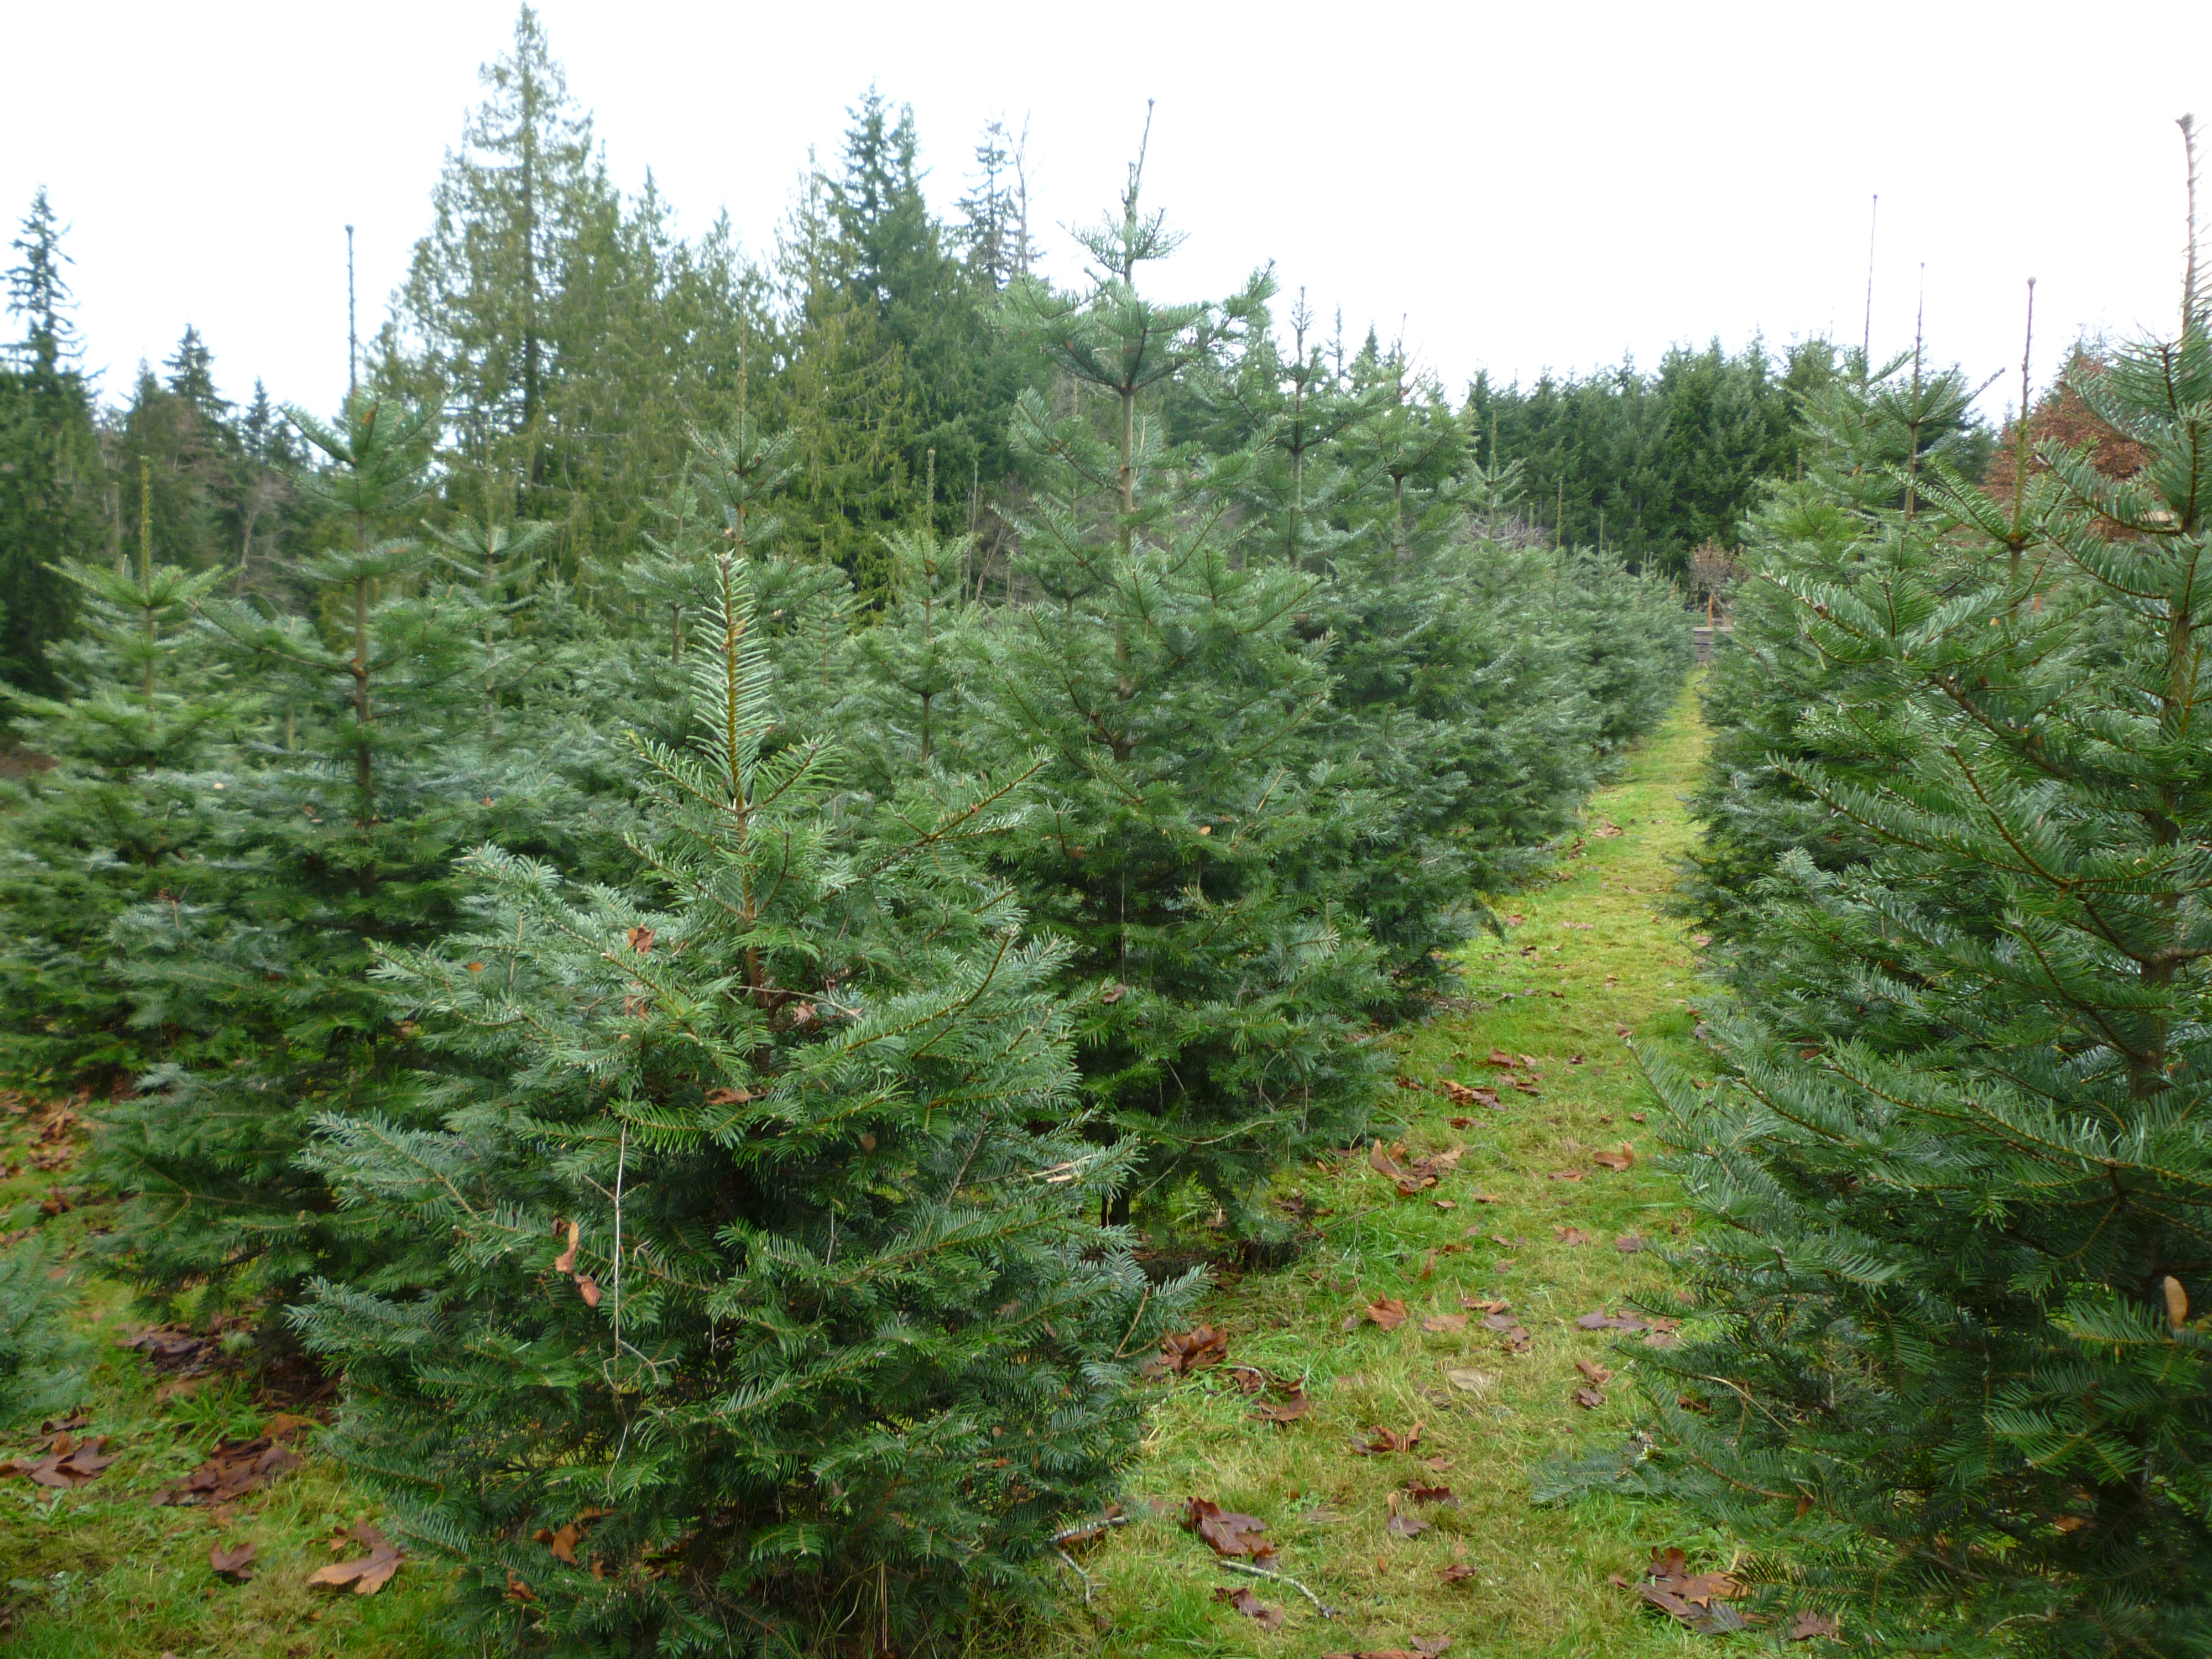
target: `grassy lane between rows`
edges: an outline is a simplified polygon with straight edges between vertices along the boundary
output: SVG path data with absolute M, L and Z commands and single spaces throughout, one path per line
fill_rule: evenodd
M 1641 1334 L 1579 1327 L 1582 1315 L 1613 1312 L 1665 1272 L 1659 1251 L 1680 1241 L 1688 1219 L 1668 1178 L 1652 1170 L 1643 1086 L 1628 1045 L 1672 1045 L 1688 1060 L 1699 981 L 1691 939 L 1658 909 L 1692 832 L 1681 805 L 1705 739 L 1688 695 L 1666 726 L 1631 755 L 1620 781 L 1589 802 L 1580 836 L 1549 880 L 1511 899 L 1505 939 L 1482 938 L 1467 954 L 1464 1002 L 1408 1034 L 1402 1044 L 1403 1110 L 1395 1166 L 1460 1150 L 1456 1165 L 1409 1196 L 1371 1164 L 1371 1147 L 1286 1174 L 1273 1201 L 1307 1220 L 1318 1239 L 1292 1268 L 1224 1285 L 1206 1316 L 1229 1339 L 1226 1363 L 1160 1385 L 1128 1524 L 1077 1554 L 1096 1587 L 1086 1607 L 1076 1586 L 1057 1641 L 1026 1652 L 1304 1658 L 1327 1653 L 1433 1650 L 1439 1637 L 1459 1656 L 1716 1654 L 1754 1638 L 1695 1635 L 1664 1620 L 1609 1577 L 1637 1578 L 1656 1547 L 1682 1547 L 1693 1564 L 1723 1565 L 1727 1545 L 1650 1507 L 1600 1499 L 1563 1509 L 1531 1503 L 1529 1471 L 1548 1455 L 1633 1431 L 1638 1398 L 1626 1374 Z M 1279 1553 L 1267 1565 L 1299 1580 L 1340 1614 L 1326 1620 L 1291 1587 L 1232 1574 L 1182 1521 L 1193 1497 L 1263 1521 Z M 1287 1426 L 1254 1419 L 1255 1405 L 1285 1400 L 1238 1365 L 1301 1386 L 1308 1410 Z M 1285 1616 L 1273 1631 L 1216 1595 L 1239 1587 Z M 1441 1081 L 1497 1091 L 1501 1108 L 1452 1103 Z M 1365 1449 L 1382 1429 L 1403 1437 L 1419 1424 L 1419 1440 L 1406 1451 Z M 1387 1329 L 1364 1310 L 1396 1300 L 1406 1320 Z M 1486 1303 L 1503 1303 L 1513 1332 L 1485 1328 Z M 1422 1502 L 1410 1486 L 1449 1487 L 1449 1498 Z M 1596 1384 L 1577 1361 L 1617 1375 Z M 1427 1527 L 1393 1531 L 1396 1515 Z
M 1561 1510 L 1531 1504 L 1528 1471 L 1547 1455 L 1633 1429 L 1635 1397 L 1625 1375 L 1597 1382 L 1577 1364 L 1624 1373 L 1640 1336 L 1578 1327 L 1581 1315 L 1620 1310 L 1687 1223 L 1665 1179 L 1651 1171 L 1641 1087 L 1626 1040 L 1688 1047 L 1697 977 L 1691 942 L 1656 909 L 1691 832 L 1680 804 L 1704 740 L 1687 696 L 1668 725 L 1630 757 L 1620 782 L 1597 795 L 1555 877 L 1512 900 L 1505 939 L 1483 939 L 1468 952 L 1463 1001 L 1401 1039 L 1402 1119 L 1384 1153 L 1417 1189 L 1405 1196 L 1363 1149 L 1285 1174 L 1271 1200 L 1310 1228 L 1311 1245 L 1290 1268 L 1224 1285 L 1206 1316 L 1228 1339 L 1227 1362 L 1156 1386 L 1126 1526 L 1073 1551 L 1094 1586 L 1087 1604 L 1073 1571 L 1058 1621 L 976 1632 L 976 1653 L 1279 1658 L 1391 1649 L 1512 1656 L 1713 1654 L 1747 1639 L 1694 1636 L 1652 1613 L 1608 1577 L 1633 1577 L 1657 1546 L 1717 1565 L 1726 1544 L 1672 1524 L 1664 1514 L 1604 1499 Z M 104 1435 L 116 1462 L 84 1486 L 56 1492 L 19 1477 L 0 1480 L 0 1644 L 13 1659 L 429 1659 L 443 1571 L 415 1560 L 370 1597 L 310 1589 L 309 1572 L 360 1548 L 330 1542 L 374 1508 L 313 1452 L 308 1403 L 250 1382 L 245 1358 L 213 1343 L 166 1370 L 118 1340 L 132 1329 L 119 1290 L 92 1282 L 84 1331 L 95 1365 L 82 1434 Z M 50 1110 L 18 1101 L 0 1122 L 0 1233 L 37 1226 L 66 1247 L 100 1224 L 98 1196 L 75 1189 Z M 302 1467 L 229 1501 L 178 1508 L 149 1502 L 216 1447 L 276 1431 L 306 1457 Z M 1327 1620 L 1289 1586 L 1231 1574 L 1180 1519 L 1193 1497 L 1264 1520 L 1277 1568 L 1340 1611 Z M 1288 1401 L 1241 1365 L 1301 1389 L 1307 1409 L 1284 1426 L 1254 1419 L 1255 1405 Z M 250 1579 L 232 1584 L 210 1570 L 210 1549 L 255 1545 Z M 1244 1588 L 1285 1616 L 1277 1629 L 1240 1613 L 1215 1592 Z M 1450 1099 L 1443 1081 L 1497 1092 L 1499 1108 Z M 1362 1449 L 1373 1442 L 1419 1425 L 1408 1449 Z M 40 1449 L 27 1434 L 0 1448 L 0 1462 Z M 1412 1165 L 1447 1154 L 1432 1187 Z M 1449 1488 L 1449 1498 L 1416 1498 L 1411 1486 Z M 1498 1303 L 1506 1331 L 1484 1327 Z

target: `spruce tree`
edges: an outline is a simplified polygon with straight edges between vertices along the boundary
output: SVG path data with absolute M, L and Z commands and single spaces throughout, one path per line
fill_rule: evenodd
M 2205 1139 L 2212 822 L 2203 723 L 2212 689 L 2201 641 L 2212 619 L 2212 319 L 2192 280 L 2178 338 L 2132 347 L 2072 388 L 2100 423 L 2147 457 L 2130 477 L 2107 477 L 2082 452 L 2046 447 L 2042 479 L 1994 501 L 1939 465 L 1891 469 L 1899 508 L 1934 521 L 1925 544 L 1848 571 L 1777 574 L 1810 645 L 1845 678 L 1806 715 L 1803 747 L 1773 763 L 1859 839 L 1863 859 L 1831 869 L 1792 849 L 1760 935 L 1796 951 L 1802 978 L 1709 1012 L 1723 1073 L 1709 1091 L 1656 1056 L 1650 1061 L 1691 1197 L 1713 1224 L 1686 1257 L 1686 1343 L 1650 1358 L 1662 1442 L 1615 1480 L 1686 1498 L 1749 1540 L 1768 1571 L 1843 1611 L 1849 1638 L 1879 1651 L 2078 1655 L 2199 1653 L 2212 1638 L 2203 1585 L 2211 1570 L 2212 1281 L 2206 1277 L 2212 1162 Z M 1887 764 L 1868 766 L 1862 692 L 1885 687 Z M 1850 1030 L 1807 1036 L 1797 1006 L 1805 998 L 1856 1010 Z
M 836 810 L 836 756 L 817 741 L 783 741 L 746 554 L 727 544 L 707 556 L 712 586 L 685 653 L 695 730 L 682 747 L 638 739 L 642 809 L 623 883 L 577 889 L 547 865 L 488 848 L 471 860 L 490 889 L 474 928 L 428 949 L 386 951 L 383 978 L 447 1058 L 420 1085 L 441 1121 L 418 1128 L 380 1115 L 325 1115 L 312 1163 L 383 1246 L 376 1269 L 351 1284 L 322 1281 L 296 1316 L 307 1342 L 350 1379 L 337 1449 L 389 1498 L 409 1539 L 462 1557 L 461 1595 L 477 1638 L 548 1652 L 950 1651 L 975 1597 L 1035 1597 L 1030 1571 L 1067 1516 L 1097 1510 L 1139 1425 L 1123 1384 L 1190 1287 L 1147 1287 L 1121 1233 L 1099 1234 L 1089 1217 L 1129 1172 L 1129 1156 L 1086 1142 L 1068 1061 L 1066 1012 L 1053 994 L 1065 947 L 1023 939 L 1021 913 L 974 865 L 981 848 L 1017 830 L 1018 775 L 905 798 L 873 835 Z
M 76 1403 L 85 1374 L 86 1342 L 68 1323 L 76 1299 L 53 1251 L 34 1238 L 0 1247 L 0 1431 L 33 1422 L 43 1413 L 60 1412 Z

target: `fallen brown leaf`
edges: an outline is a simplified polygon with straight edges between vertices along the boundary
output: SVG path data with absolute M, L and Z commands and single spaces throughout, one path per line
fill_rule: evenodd
M 1747 1621 L 1724 1603 L 1741 1592 L 1743 1583 L 1728 1572 L 1688 1573 L 1685 1553 L 1680 1548 L 1654 1549 L 1644 1582 L 1637 1585 L 1638 1595 L 1685 1626 L 1703 1634 L 1743 1628 Z
M 1227 1334 L 1206 1323 L 1188 1331 L 1162 1336 L 1159 1351 L 1159 1363 L 1162 1371 L 1181 1375 L 1222 1363 L 1227 1358 L 1228 1342 Z
M 52 1437 L 46 1455 L 35 1459 L 11 1459 L 0 1464 L 0 1477 L 14 1474 L 24 1475 L 34 1484 L 57 1490 L 70 1490 L 89 1483 L 117 1459 L 103 1452 L 108 1436 L 87 1437 L 80 1441 L 64 1432 Z
M 1459 1583 L 1476 1576 L 1476 1568 L 1464 1564 L 1455 1564 L 1440 1570 L 1439 1577 L 1447 1584 Z
M 1594 1154 L 1592 1161 L 1607 1169 L 1617 1172 L 1624 1171 L 1633 1166 L 1636 1158 L 1633 1149 L 1624 1142 L 1618 1150 L 1599 1152 Z
M 330 1540 L 334 1553 L 345 1547 L 349 1540 L 367 1547 L 371 1553 L 365 1557 L 331 1563 L 310 1574 L 307 1582 L 311 1586 L 336 1589 L 349 1586 L 356 1595 L 374 1595 L 396 1574 L 404 1560 L 404 1553 L 390 1543 L 373 1522 L 363 1521 Z
M 1265 1401 L 1256 1406 L 1250 1414 L 1254 1419 L 1279 1425 L 1287 1425 L 1303 1419 L 1310 1410 L 1310 1401 L 1294 1384 L 1286 1396 L 1279 1401 Z
M 1416 1479 L 1407 1481 L 1405 1489 L 1409 1498 L 1416 1503 L 1444 1504 L 1456 1508 L 1460 1503 L 1449 1486 L 1428 1484 Z
M 1788 1638 L 1792 1641 L 1801 1641 L 1818 1638 L 1835 1638 L 1839 1634 L 1837 1620 L 1808 1610 L 1796 1613 L 1788 1630 Z
M 256 1554 L 256 1546 L 252 1540 L 227 1548 L 220 1545 L 211 1546 L 210 1551 L 210 1566 L 216 1576 L 233 1584 L 244 1584 L 253 1577 L 252 1564 Z
M 1605 1405 L 1606 1396 L 1601 1389 L 1589 1387 L 1583 1387 L 1575 1389 L 1571 1397 L 1576 1405 L 1585 1409 L 1595 1409 Z
M 1266 1530 L 1266 1523 L 1253 1516 L 1223 1510 L 1213 1501 L 1194 1498 L 1187 1501 L 1183 1526 L 1195 1532 L 1217 1553 L 1224 1557 L 1249 1558 L 1256 1563 L 1275 1553 L 1275 1545 L 1258 1535 Z
M 1583 1173 L 1578 1170 L 1571 1168 L 1553 1171 L 1547 1178 L 1555 1181 L 1578 1182 L 1583 1179 Z
M 1626 1255 L 1639 1253 L 1646 1249 L 1645 1241 L 1635 1234 L 1622 1234 L 1615 1239 L 1613 1248 L 1620 1253 Z
M 1279 1629 L 1284 1624 L 1285 1616 L 1280 1609 L 1263 1603 L 1249 1589 L 1240 1587 L 1224 1586 L 1213 1589 L 1214 1601 L 1228 1603 L 1237 1612 L 1251 1619 L 1263 1629 L 1271 1632 Z
M 1424 1424 L 1417 1420 L 1409 1430 L 1401 1434 L 1380 1425 L 1370 1425 L 1370 1438 L 1363 1444 L 1355 1444 L 1353 1449 L 1365 1455 L 1408 1452 L 1419 1442 Z
M 1576 1369 L 1593 1385 L 1601 1385 L 1611 1380 L 1613 1375 L 1610 1369 L 1597 1362 L 1585 1358 L 1577 1358 L 1575 1362 Z
M 1386 1523 L 1386 1531 L 1392 1535 L 1408 1538 L 1414 1537 L 1431 1528 L 1431 1524 L 1407 1514 L 1393 1514 Z
M 1363 1311 L 1364 1318 L 1384 1330 L 1394 1329 L 1403 1323 L 1408 1316 L 1405 1302 L 1397 1298 L 1380 1297 L 1368 1305 Z
M 1468 1324 L 1468 1316 L 1464 1314 L 1447 1314 L 1425 1317 L 1420 1322 L 1423 1331 L 1436 1334 L 1453 1334 L 1463 1331 Z
M 1468 1392 L 1480 1393 L 1487 1391 L 1494 1383 L 1494 1377 L 1489 1373 L 1477 1369 L 1463 1368 L 1447 1370 L 1444 1374 L 1446 1378 L 1454 1387 Z
M 1559 1243 L 1569 1247 L 1583 1245 L 1590 1242 L 1591 1235 L 1578 1227 L 1571 1225 L 1554 1226 L 1555 1237 Z

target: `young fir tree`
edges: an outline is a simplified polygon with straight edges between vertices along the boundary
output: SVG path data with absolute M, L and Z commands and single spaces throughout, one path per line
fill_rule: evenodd
M 143 1018 L 117 974 L 113 924 L 137 905 L 205 902 L 223 879 L 204 862 L 216 829 L 211 799 L 252 716 L 252 704 L 191 623 L 191 610 L 227 574 L 217 568 L 193 574 L 154 562 L 149 514 L 131 572 L 67 561 L 58 569 L 82 593 L 77 635 L 49 650 L 64 697 L 13 696 L 7 704 L 23 739 L 52 763 L 0 784 L 0 1074 L 40 1086 L 118 1084 L 168 1054 L 171 1033 Z
M 1928 573 L 1951 563 L 1946 521 L 1906 495 L 1923 468 L 1954 461 L 1968 430 L 1972 390 L 1957 369 L 1926 374 L 1917 353 L 1895 358 L 1870 374 L 1830 381 L 1802 404 L 1802 474 L 1774 484 L 1747 526 L 1747 578 L 1736 586 L 1731 645 L 1714 662 L 1701 701 L 1713 738 L 1692 807 L 1705 827 L 1677 903 L 1723 943 L 1731 975 L 1765 976 L 1772 954 L 1760 936 L 1769 878 L 1785 854 L 1798 854 L 1830 871 L 1861 862 L 1869 851 L 1867 838 L 1796 781 L 1789 763 L 1803 760 L 1881 772 L 1897 758 L 1897 737 L 1889 726 L 1893 687 L 1882 665 L 1827 653 L 1794 594 L 1806 582 L 1852 588 L 1904 568 Z M 1824 724 L 1827 749 L 1811 746 L 1808 711 L 1823 705 L 1836 712 Z M 1968 558 L 1948 580 L 1978 582 L 1978 561 Z
M 1350 393 L 1355 413 L 1304 464 L 1299 497 L 1318 500 L 1340 532 L 1264 530 L 1264 541 L 1322 557 L 1328 579 L 1305 626 L 1332 639 L 1334 679 L 1328 715 L 1315 726 L 1314 742 L 1372 797 L 1379 809 L 1344 822 L 1352 838 L 1317 844 L 1381 947 L 1398 997 L 1431 989 L 1449 970 L 1446 953 L 1464 941 L 1482 915 L 1482 896 L 1508 888 L 1567 830 L 1595 774 L 1603 710 L 1573 651 L 1596 619 L 1580 596 L 1563 618 L 1547 614 L 1537 561 L 1525 553 L 1476 539 L 1472 521 L 1515 481 L 1469 469 L 1457 420 L 1432 388 L 1407 386 L 1402 362 L 1391 361 Z M 1679 619 L 1647 613 L 1651 641 L 1682 634 Z
M 2204 1452 L 2212 1437 L 2212 1156 L 2201 1126 L 2211 1101 L 2212 783 L 2204 763 L 2212 599 L 2212 319 L 2192 280 L 2178 339 L 2131 348 L 2075 389 L 2098 419 L 2148 456 L 2130 478 L 2105 476 L 2081 453 L 2047 448 L 2045 483 L 1996 501 L 1954 479 L 1893 468 L 1889 482 L 1941 525 L 1942 556 L 1867 563 L 1845 581 L 1782 575 L 1813 645 L 1863 685 L 1888 685 L 1895 760 L 1880 771 L 1784 756 L 1776 763 L 1863 840 L 1864 860 L 1833 872 L 1795 852 L 1783 864 L 1800 896 L 1764 926 L 1771 937 L 1804 936 L 1819 996 L 1854 993 L 1874 1033 L 1800 1043 L 1788 985 L 1712 1014 L 1724 1074 L 1709 1093 L 1654 1060 L 1688 1191 L 1714 1224 L 1681 1263 L 1696 1319 L 1682 1347 L 1651 1358 L 1664 1440 L 1623 1481 L 1689 1498 L 1801 1582 L 1797 1593 L 1841 1607 L 1851 1640 L 1881 1652 L 2086 1655 L 2200 1653 L 2212 1639 L 2212 1491 Z M 1860 753 L 1860 713 L 1848 698 L 1819 704 L 1806 721 L 1810 752 Z
M 454 856 L 496 832 L 529 848 L 558 844 L 566 817 L 554 786 L 528 763 L 526 732 L 486 728 L 483 605 L 448 583 L 420 540 L 396 534 L 426 495 L 425 459 L 434 414 L 360 394 L 332 426 L 289 411 L 328 464 L 301 481 L 346 523 L 346 542 L 301 564 L 298 578 L 315 592 L 314 617 L 291 616 L 211 595 L 200 603 L 216 639 L 264 697 L 267 714 L 258 752 L 209 784 L 216 818 L 201 862 L 211 873 L 186 902 L 147 902 L 118 920 L 114 970 L 140 1024 L 164 1031 L 169 1057 L 141 1079 L 143 1092 L 110 1109 L 95 1147 L 97 1177 L 128 1196 L 108 1244 L 119 1267 L 156 1304 L 198 1285 L 202 1311 L 281 1294 L 312 1272 L 349 1270 L 348 1228 L 319 1177 L 294 1161 L 316 1112 L 389 1100 L 404 1066 L 405 1035 L 364 976 L 375 946 L 434 939 L 454 922 L 460 890 Z
M 975 1598 L 1033 1596 L 1030 1571 L 1068 1516 L 1097 1511 L 1139 1425 L 1125 1387 L 1133 1360 L 1187 1305 L 1188 1284 L 1147 1288 L 1122 1233 L 1099 1234 L 1089 1218 L 1129 1173 L 1129 1156 L 1084 1139 L 1055 982 L 1065 947 L 1025 940 L 1006 889 L 973 867 L 980 848 L 1014 830 L 1018 776 L 902 800 L 876 837 L 836 809 L 836 757 L 817 742 L 775 742 L 776 699 L 744 550 L 727 544 L 707 556 L 714 586 L 686 650 L 695 734 L 682 748 L 639 738 L 644 802 L 625 884 L 572 889 L 548 866 L 489 848 L 471 860 L 490 887 L 476 928 L 430 950 L 388 951 L 384 975 L 453 1063 L 422 1085 L 442 1123 L 415 1129 L 380 1116 L 327 1115 L 312 1161 L 382 1245 L 378 1268 L 354 1284 L 320 1283 L 297 1322 L 352 1384 L 337 1447 L 392 1503 L 410 1540 L 461 1556 L 461 1596 L 483 1638 L 550 1653 L 951 1652 Z
M 972 701 L 981 749 L 1051 756 L 1052 811 L 1006 854 L 1041 923 L 1068 939 L 1086 1088 L 1103 1115 L 1100 1132 L 1140 1143 L 1146 1194 L 1194 1179 L 1240 1229 L 1255 1224 L 1245 1198 L 1257 1180 L 1302 1150 L 1358 1131 L 1372 1101 L 1381 1057 L 1363 1029 L 1381 984 L 1361 915 L 1327 884 L 1297 887 L 1282 877 L 1323 819 L 1365 810 L 1365 800 L 1300 750 L 1300 733 L 1328 705 L 1325 643 L 1298 637 L 1296 620 L 1320 585 L 1310 574 L 1238 558 L 1232 511 L 1251 453 L 1216 459 L 1171 455 L 1145 401 L 1228 340 L 1265 301 L 1265 276 L 1226 306 L 1160 306 L 1138 292 L 1133 273 L 1177 240 L 1139 206 L 1140 166 L 1132 167 L 1120 215 L 1085 238 L 1101 276 L 1087 301 L 1054 295 L 1031 280 L 1009 291 L 1005 324 L 1048 352 L 1079 395 L 1074 412 L 1057 420 L 1034 392 L 1018 404 L 1014 439 L 1039 485 L 1011 577 L 1020 598 L 989 619 Z M 1106 398 L 1103 437 L 1079 402 L 1085 391 Z
M 33 1237 L 0 1247 L 0 1429 L 9 1428 L 74 1405 L 84 1381 L 85 1341 L 68 1323 L 76 1300 L 74 1291 L 63 1279 L 57 1254 Z

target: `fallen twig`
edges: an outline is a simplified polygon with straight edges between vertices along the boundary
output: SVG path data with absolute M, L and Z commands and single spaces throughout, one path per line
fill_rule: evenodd
M 1085 1587 L 1085 1602 L 1086 1606 L 1091 1602 L 1093 1583 L 1090 1576 L 1065 1549 L 1055 1545 L 1054 1553 L 1063 1563 L 1082 1580 Z
M 1299 1581 L 1286 1575 L 1248 1564 L 1227 1559 L 1218 1559 L 1214 1565 L 1223 1569 L 1283 1583 L 1296 1589 L 1313 1604 L 1324 1619 L 1339 1617 L 1340 1610 L 1328 1605 Z
M 1099 1535 L 1109 1528 L 1128 1524 L 1131 1517 L 1126 1515 L 1115 1515 L 1070 1526 L 1052 1534 L 1050 1541 L 1056 1547 Z

